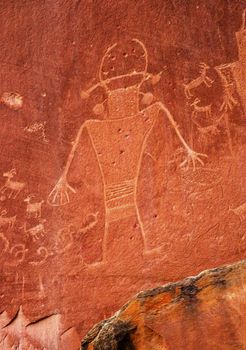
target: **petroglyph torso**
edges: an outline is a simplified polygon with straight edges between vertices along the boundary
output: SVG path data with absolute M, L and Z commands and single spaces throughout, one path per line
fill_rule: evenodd
M 94 148 L 97 156 L 102 175 L 105 188 L 105 203 L 109 222 L 113 221 L 121 217 L 131 215 L 136 211 L 136 192 L 137 180 L 141 164 L 141 161 L 145 143 L 158 115 L 158 105 L 153 105 L 133 116 L 124 118 L 99 121 L 89 121 L 87 128 Z
M 158 115 L 158 106 L 152 105 L 135 116 L 118 119 L 114 119 L 99 121 L 88 121 L 87 128 L 94 146 L 102 172 L 104 182 L 106 186 L 128 180 L 132 180 L 136 178 L 144 144 L 148 135 L 151 130 Z

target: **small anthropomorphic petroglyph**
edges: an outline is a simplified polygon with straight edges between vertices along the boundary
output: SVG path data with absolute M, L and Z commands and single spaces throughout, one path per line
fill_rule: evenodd
M 205 63 L 201 63 L 200 66 L 200 72 L 199 70 L 200 75 L 195 79 L 186 84 L 184 84 L 184 88 L 185 94 L 187 99 L 189 99 L 193 96 L 191 92 L 191 90 L 196 88 L 200 86 L 200 85 L 204 83 L 207 87 L 211 87 L 214 81 L 210 78 L 207 75 L 207 71 L 211 68 Z
M 18 110 L 22 108 L 23 104 L 23 98 L 19 93 L 9 92 L 4 92 L 1 97 L 0 102 L 7 106 L 8 107 L 14 110 Z
M 44 200 L 42 200 L 39 202 L 31 202 L 32 198 L 34 197 L 33 195 L 29 195 L 28 197 L 23 200 L 27 203 L 26 212 L 26 214 L 28 218 L 34 217 L 35 218 L 39 218 L 41 217 L 42 205 L 44 202 Z
M 24 130 L 25 131 L 32 134 L 34 133 L 38 135 L 38 139 L 41 139 L 44 143 L 48 143 L 49 142 L 46 136 L 46 133 L 45 126 L 47 122 L 45 121 L 41 122 L 36 122 L 30 125 L 25 127 Z
M 4 185 L 0 189 L 0 193 L 3 194 L 6 192 L 7 192 L 8 199 L 9 198 L 13 198 L 14 200 L 23 189 L 25 187 L 25 183 L 14 181 L 12 179 L 16 174 L 16 169 L 11 169 L 11 170 L 4 173 L 3 172 L 3 177 L 6 177 L 7 179 Z
M 189 105 L 193 107 L 191 118 L 193 124 L 196 125 L 197 129 L 200 133 L 202 138 L 206 136 L 215 136 L 219 134 L 220 132 L 217 126 L 220 120 L 220 119 L 216 121 L 212 119 L 212 104 L 206 105 L 198 105 L 202 102 L 199 98 L 195 98 L 195 100 Z M 194 139 L 193 130 L 193 126 L 191 129 L 191 142 L 193 145 L 193 137 Z M 206 123 L 208 125 L 203 125 Z M 206 139 L 205 137 L 204 142 Z
M 235 85 L 231 71 L 231 64 L 224 64 L 219 66 L 215 67 L 215 71 L 216 71 L 220 79 L 222 85 L 223 91 L 223 101 L 220 107 L 220 111 L 229 112 L 227 111 L 232 111 L 234 107 L 238 105 L 238 102 L 234 94 L 236 90 Z

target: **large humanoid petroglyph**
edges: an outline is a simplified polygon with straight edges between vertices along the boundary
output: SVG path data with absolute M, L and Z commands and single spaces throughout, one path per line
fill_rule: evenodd
M 143 43 L 133 38 L 127 46 L 115 44 L 108 48 L 101 62 L 99 73 L 100 82 L 88 90 L 81 93 L 81 98 L 87 98 L 96 87 L 103 87 L 107 93 L 107 112 L 103 104 L 95 107 L 93 111 L 100 112 L 103 116 L 104 120 L 88 120 L 81 126 L 66 164 L 63 174 L 50 194 L 48 200 L 49 204 L 55 206 L 64 205 L 70 201 L 71 192 L 76 193 L 75 189 L 70 186 L 67 180 L 71 163 L 76 162 L 80 156 L 77 151 L 78 145 L 81 141 L 82 132 L 87 129 L 100 168 L 104 186 L 104 197 L 106 214 L 105 225 L 105 237 L 111 222 L 130 216 L 136 216 L 140 225 L 145 252 L 149 250 L 146 242 L 143 223 L 139 212 L 136 194 L 139 174 L 141 170 L 141 163 L 147 139 L 157 119 L 160 114 L 170 122 L 188 155 L 182 165 L 192 163 L 194 170 L 197 162 L 204 165 L 202 158 L 207 155 L 198 153 L 191 149 L 183 137 L 172 115 L 162 102 L 158 101 L 149 93 L 144 94 L 143 99 L 148 106 L 141 110 L 139 106 L 141 94 L 141 85 L 147 80 L 151 79 L 154 83 L 159 81 L 160 74 L 154 77 L 147 72 L 148 64 L 148 58 L 147 51 Z M 117 73 L 119 62 L 125 68 L 125 72 Z M 77 167 L 82 167 L 78 162 Z

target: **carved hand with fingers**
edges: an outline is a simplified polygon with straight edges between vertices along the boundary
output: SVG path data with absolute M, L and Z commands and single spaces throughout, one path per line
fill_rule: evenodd
M 70 202 L 69 193 L 70 192 L 76 193 L 75 189 L 69 185 L 65 176 L 62 176 L 58 181 L 57 183 L 49 195 L 47 200 L 48 204 L 52 205 L 53 206 L 59 206 L 67 204 Z
M 194 171 L 196 170 L 196 166 L 197 162 L 204 166 L 204 161 L 202 160 L 202 156 L 203 157 L 207 158 L 208 156 L 205 154 L 196 152 L 189 148 L 188 150 L 187 148 L 187 154 L 184 160 L 180 165 L 181 168 L 185 166 L 188 170 L 191 164 L 192 164 L 193 169 Z
M 178 126 L 169 110 L 168 109 L 161 101 L 157 103 L 159 107 L 166 115 L 174 129 L 186 152 L 187 152 L 186 156 L 184 160 L 180 165 L 180 167 L 187 165 L 188 169 L 191 163 L 194 171 L 196 168 L 196 164 L 197 162 L 201 164 L 201 165 L 205 165 L 202 159 L 200 158 L 205 157 L 205 158 L 209 157 L 205 154 L 196 152 L 190 148 L 181 134 L 179 130 Z

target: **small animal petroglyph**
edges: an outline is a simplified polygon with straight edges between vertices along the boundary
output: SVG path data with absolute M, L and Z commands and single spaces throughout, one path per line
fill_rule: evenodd
M 2 210 L 0 213 L 0 227 L 2 227 L 7 226 L 8 230 L 14 228 L 15 220 L 16 222 L 16 216 L 8 217 L 6 217 L 7 212 L 6 210 Z
M 24 225 L 24 230 L 25 234 L 29 235 L 32 239 L 33 241 L 37 241 L 40 237 L 43 237 L 45 233 L 45 229 L 44 224 L 46 221 L 46 219 L 40 219 L 39 223 L 35 226 L 32 227 L 28 229 L 26 227 L 26 222 Z
M 242 222 L 245 218 L 246 220 L 246 202 L 244 203 L 239 206 L 235 208 L 233 208 L 229 207 L 229 211 L 233 212 L 235 215 L 239 216 L 239 217 Z
M 20 243 L 22 244 L 16 244 L 12 246 L 9 250 L 9 252 L 12 257 L 12 258 L 7 261 L 6 264 L 6 265 L 11 266 L 16 266 L 16 264 L 19 264 L 25 260 L 26 252 L 29 250 L 27 249 L 26 249 L 24 244 Z
M 71 247 L 73 242 L 73 236 L 76 232 L 76 229 L 72 226 L 74 225 L 69 225 L 66 227 L 64 227 L 60 229 L 57 233 L 56 246 L 56 251 L 59 253 L 63 253 Z
M 49 255 L 47 248 L 43 246 L 42 246 L 37 249 L 37 255 L 41 257 L 41 259 L 37 261 L 31 261 L 28 263 L 35 266 L 43 264 L 45 262 Z
M 19 110 L 23 105 L 23 98 L 19 93 L 9 92 L 4 92 L 1 97 L 0 102 L 2 103 L 8 107 L 14 110 Z
M 46 133 L 45 126 L 47 122 L 45 121 L 41 122 L 36 122 L 30 125 L 25 127 L 24 130 L 25 131 L 32 134 L 33 133 L 39 133 L 39 134 L 38 138 L 43 140 L 43 142 L 47 143 L 49 142 L 46 136 Z
M 211 68 L 205 63 L 201 63 L 200 66 L 200 72 L 199 70 L 200 75 L 195 79 L 186 84 L 184 84 L 184 88 L 185 94 L 187 99 L 189 99 L 193 96 L 191 92 L 191 90 L 196 88 L 200 86 L 200 85 L 204 83 L 207 87 L 211 87 L 214 81 L 210 78 L 207 75 L 207 71 Z
M 39 202 L 37 202 L 31 203 L 31 199 L 35 196 L 32 195 L 29 195 L 28 197 L 24 199 L 24 203 L 25 201 L 27 204 L 26 210 L 26 214 L 28 218 L 34 217 L 35 218 L 40 218 L 41 216 L 42 205 L 44 202 L 44 200 L 42 200 Z
M 4 194 L 6 190 L 8 193 L 8 198 L 13 198 L 14 200 L 25 186 L 25 184 L 20 182 L 14 181 L 12 179 L 16 174 L 16 169 L 11 169 L 10 171 L 3 173 L 3 177 L 6 177 L 7 179 L 4 185 L 0 190 L 0 193 Z
M 190 105 L 194 107 L 191 118 L 193 123 L 197 126 L 199 131 L 203 134 L 207 134 L 216 135 L 219 133 L 219 130 L 215 124 L 210 125 L 206 126 L 202 126 L 197 119 L 200 117 L 206 116 L 205 117 L 207 121 L 211 121 L 212 119 L 212 104 L 207 105 L 203 106 L 199 106 L 197 105 L 201 102 L 199 98 L 196 98 L 192 104 Z
M 97 211 L 94 215 L 94 213 L 90 214 L 86 217 L 86 225 L 78 230 L 78 234 L 79 233 L 83 234 L 87 232 L 91 229 L 97 224 L 98 220 L 98 213 Z
M 197 105 L 201 102 L 199 98 L 196 98 L 192 104 L 191 105 L 194 109 L 192 113 L 192 117 L 195 118 L 199 115 L 197 114 L 205 114 L 207 118 L 212 118 L 211 104 L 209 105 L 203 106 L 199 106 Z

